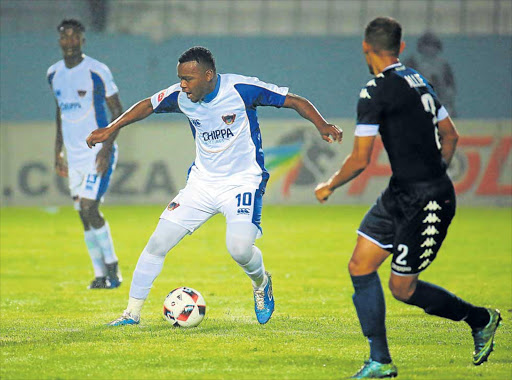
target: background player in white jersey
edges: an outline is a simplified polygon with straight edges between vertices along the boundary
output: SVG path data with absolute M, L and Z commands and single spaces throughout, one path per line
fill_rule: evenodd
M 133 275 L 128 306 L 122 316 L 110 324 L 114 326 L 139 323 L 142 306 L 154 281 L 162 269 L 165 256 L 185 235 L 190 234 L 216 213 L 222 213 L 227 221 L 226 242 L 229 253 L 251 279 L 254 290 L 255 311 L 259 323 L 264 324 L 270 319 L 274 309 L 271 276 L 265 270 L 261 252 L 254 244 L 255 240 L 261 233 L 262 198 L 269 175 L 265 168 L 260 132 L 256 112 L 257 106 L 270 106 L 292 108 L 315 125 L 325 141 L 341 141 L 342 133 L 335 125 L 327 123 L 312 104 L 302 97 L 288 93 L 288 89 L 265 83 L 255 78 L 231 74 L 217 74 L 213 56 L 209 50 L 203 47 L 193 47 L 183 53 L 178 60 L 177 72 L 180 82 L 156 94 L 137 103 L 106 128 L 93 131 L 86 141 L 90 147 L 115 135 L 120 128 L 147 117 L 153 113 L 181 112 L 187 116 L 196 144 L 196 158 L 190 169 L 187 184 L 171 202 L 161 215 L 159 223 L 141 255 Z
M 64 58 L 48 68 L 47 77 L 56 100 L 56 116 L 55 167 L 58 175 L 69 178 L 70 193 L 83 224 L 86 245 L 93 264 L 95 278 L 89 286 L 90 289 L 101 288 L 115 288 L 120 286 L 122 280 L 119 273 L 118 260 L 115 253 L 109 226 L 99 211 L 99 205 L 107 189 L 117 161 L 117 146 L 114 142 L 116 134 L 112 134 L 105 142 L 90 150 L 84 140 L 91 131 L 108 125 L 107 114 L 105 104 L 109 109 L 113 120 L 123 112 L 118 94 L 118 90 L 108 66 L 82 53 L 85 28 L 79 21 L 72 19 L 61 21 L 57 28 L 60 37 L 59 42 Z M 66 157 L 64 156 L 63 147 L 65 145 Z

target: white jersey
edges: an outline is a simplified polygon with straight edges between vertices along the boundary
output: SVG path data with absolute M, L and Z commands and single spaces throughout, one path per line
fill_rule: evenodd
M 257 78 L 231 74 L 218 74 L 216 89 L 197 104 L 188 99 L 186 93 L 182 92 L 179 83 L 153 95 L 151 101 L 155 113 L 165 113 L 174 112 L 186 114 L 196 143 L 196 158 L 189 171 L 189 178 L 199 177 L 203 180 L 235 184 L 246 183 L 261 184 L 263 189 L 268 179 L 269 175 L 265 168 L 261 137 L 256 111 L 256 106 L 270 106 L 281 107 L 284 103 L 289 88 L 264 83 Z
M 95 162 L 96 155 L 103 145 L 98 144 L 90 150 L 86 143 L 86 138 L 94 130 L 108 125 L 107 110 L 105 98 L 113 95 L 119 91 L 114 81 L 112 74 L 106 65 L 86 55 L 81 63 L 70 69 L 65 66 L 64 60 L 60 60 L 48 69 L 47 77 L 61 113 L 63 139 L 67 154 L 68 166 L 87 166 Z

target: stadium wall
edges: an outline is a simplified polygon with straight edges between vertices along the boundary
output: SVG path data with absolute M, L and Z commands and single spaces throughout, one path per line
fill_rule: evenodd
M 323 114 L 330 118 L 353 118 L 360 88 L 366 83 L 369 77 L 361 50 L 361 37 L 177 37 L 158 43 L 144 37 L 87 33 L 84 50 L 87 54 L 104 62 L 110 67 L 121 92 L 121 99 L 125 107 L 176 82 L 176 67 L 177 57 L 190 46 L 201 45 L 209 47 L 216 56 L 219 72 L 231 72 L 255 76 L 266 81 L 290 87 L 291 91 L 305 96 L 314 102 Z M 442 40 L 444 47 L 443 57 L 452 65 L 457 83 L 456 108 L 461 119 L 512 119 L 512 36 L 465 37 L 459 36 L 444 36 Z M 0 121 L 38 121 L 53 120 L 55 107 L 46 79 L 46 69 L 62 57 L 57 42 L 57 33 L 50 32 L 46 34 L 2 34 L 0 41 Z M 414 54 L 417 38 L 405 35 L 405 40 L 408 45 L 403 57 Z M 262 110 L 260 117 L 289 118 L 289 114 Z
M 195 148 L 189 127 L 183 116 L 153 115 L 148 121 L 124 128 L 118 138 L 119 150 L 119 162 L 106 197 L 107 204 L 161 204 L 163 208 L 185 184 L 188 169 L 194 159 Z M 344 144 L 328 144 L 321 140 L 313 126 L 302 120 L 294 119 L 267 119 L 261 121 L 266 166 L 271 175 L 265 198 L 265 204 L 316 204 L 312 190 L 318 182 L 326 179 L 335 171 L 352 148 L 354 128 L 352 119 L 338 119 L 332 120 L 344 128 Z M 53 167 L 53 157 L 55 129 L 54 122 L 28 122 L 24 123 L 2 123 L 0 144 L 1 184 L 1 206 L 17 205 L 46 207 L 71 204 L 67 186 L 67 180 L 56 176 Z M 457 152 L 449 171 L 456 185 L 459 204 L 467 205 L 512 207 L 512 120 L 456 120 L 461 137 Z M 386 154 L 379 140 L 375 147 L 371 165 L 362 174 L 347 186 L 340 188 L 330 199 L 330 204 L 371 204 L 386 185 L 390 174 L 390 169 Z

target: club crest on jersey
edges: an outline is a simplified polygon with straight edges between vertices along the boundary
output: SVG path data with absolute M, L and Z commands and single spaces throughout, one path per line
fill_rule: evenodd
M 77 90 L 77 92 L 80 97 L 84 97 L 86 95 L 87 91 L 83 90 Z
M 168 206 L 167 207 L 168 210 L 171 211 L 175 209 L 180 206 L 180 204 L 175 202 L 170 202 Z
M 225 124 L 230 125 L 234 123 L 236 116 L 236 114 L 225 114 L 227 115 L 222 115 L 222 118 L 225 123 Z

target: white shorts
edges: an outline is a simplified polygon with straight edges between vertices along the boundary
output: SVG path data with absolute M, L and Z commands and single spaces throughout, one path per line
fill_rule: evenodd
M 248 222 L 257 226 L 259 230 L 258 237 L 260 237 L 262 232 L 261 226 L 262 202 L 263 193 L 260 188 L 252 184 L 246 185 L 235 185 L 213 184 L 209 182 L 203 182 L 199 180 L 188 181 L 184 189 L 180 190 L 179 194 L 173 199 L 162 213 L 160 218 L 168 220 L 177 224 L 185 228 L 191 234 L 210 218 L 218 213 L 222 213 L 226 219 L 226 223 Z
M 88 166 L 72 167 L 68 167 L 68 176 L 70 193 L 73 199 L 78 198 L 90 199 L 94 200 L 103 201 L 103 196 L 107 190 L 113 173 L 117 163 L 117 149 L 113 149 L 111 158 L 107 172 L 102 176 L 98 175 L 95 162 Z

